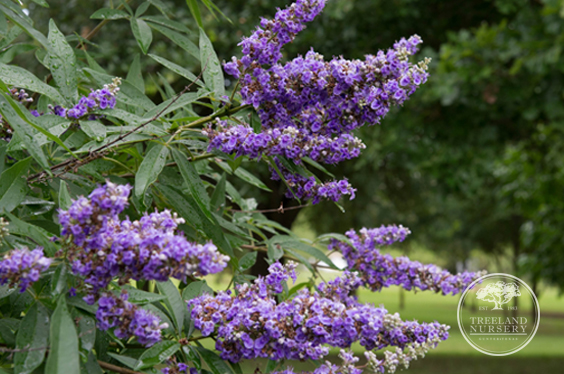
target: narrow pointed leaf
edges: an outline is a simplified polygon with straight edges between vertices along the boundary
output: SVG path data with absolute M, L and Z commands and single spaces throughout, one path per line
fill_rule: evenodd
M 202 28 L 200 28 L 200 59 L 203 71 L 204 80 L 207 87 L 215 93 L 215 97 L 218 102 L 225 94 L 225 86 L 222 68 L 216 53 L 211 42 Z
M 48 36 L 49 46 L 47 61 L 53 77 L 59 87 L 63 97 L 67 100 L 67 104 L 73 105 L 78 101 L 77 80 L 76 57 L 73 49 L 67 42 L 65 37 L 57 27 L 54 21 L 50 19 L 49 26 L 49 32 Z
M 139 168 L 135 177 L 135 196 L 143 196 L 148 187 L 155 182 L 165 166 L 166 160 L 169 154 L 169 151 L 167 147 L 161 144 L 156 144 L 146 155 Z
M 27 173 L 31 162 L 31 158 L 27 158 L 18 162 L 8 169 L 3 172 L 0 176 L 1 183 L 0 184 L 0 211 L 10 212 L 22 202 L 26 195 L 28 189 L 25 179 L 23 178 Z
M 186 304 L 182 299 L 179 292 L 178 288 L 169 280 L 166 282 L 158 282 L 157 285 L 160 293 L 167 298 L 163 301 L 171 313 L 173 320 L 178 332 L 182 331 L 183 327 L 184 318 L 184 314 L 187 313 L 187 308 Z
M 48 345 L 49 333 L 49 314 L 45 307 L 36 302 L 27 312 L 21 323 L 16 339 L 16 348 L 22 351 L 15 352 L 14 359 L 14 372 L 22 374 L 28 374 L 33 372 L 43 362 Z
M 176 149 L 172 150 L 173 157 L 176 162 L 179 169 L 184 180 L 188 186 L 193 197 L 199 207 L 207 218 L 213 221 L 212 215 L 209 209 L 209 203 L 210 205 L 209 197 L 206 191 L 203 183 L 198 173 L 192 163 L 187 160 L 186 156 Z
M 80 373 L 79 356 L 79 347 L 78 338 L 74 322 L 67 308 L 65 297 L 61 296 L 58 301 L 57 306 L 52 316 L 52 320 L 50 328 L 50 349 L 45 368 L 45 374 L 61 374 Z
M 152 41 L 152 33 L 151 29 L 146 22 L 141 19 L 136 18 L 132 17 L 130 22 L 132 31 L 137 41 L 139 46 L 144 54 L 147 54 L 149 48 Z

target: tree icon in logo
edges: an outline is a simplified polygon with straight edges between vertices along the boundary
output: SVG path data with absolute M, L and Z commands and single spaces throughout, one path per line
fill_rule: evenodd
M 495 307 L 491 310 L 502 310 L 501 305 L 508 303 L 513 297 L 521 296 L 520 292 L 519 287 L 516 283 L 506 283 L 502 281 L 497 282 L 488 284 L 485 288 L 480 288 L 477 292 L 477 299 L 495 303 Z

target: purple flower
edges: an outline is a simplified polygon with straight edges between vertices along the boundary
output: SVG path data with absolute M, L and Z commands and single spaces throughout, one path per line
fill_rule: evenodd
M 31 251 L 27 248 L 15 249 L 8 252 L 0 263 L 0 285 L 8 284 L 12 286 L 19 284 L 20 288 L 20 292 L 24 292 L 31 284 L 39 280 L 41 273 L 48 269 L 53 259 L 45 257 L 42 247 L 39 247 Z
M 210 141 L 209 150 L 218 149 L 226 153 L 259 160 L 262 156 L 285 157 L 299 165 L 305 156 L 323 164 L 334 164 L 357 157 L 366 146 L 351 133 L 365 124 L 373 125 L 379 123 L 392 107 L 402 105 L 421 83 L 426 81 L 428 59 L 418 64 L 409 63 L 409 57 L 415 53 L 422 40 L 416 35 L 395 43 L 392 49 L 365 56 L 364 60 L 349 60 L 337 56 L 327 62 L 323 56 L 312 50 L 285 63 L 281 63 L 282 47 L 293 40 L 300 31 L 321 12 L 325 4 L 325 0 L 299 0 L 284 9 L 279 9 L 272 20 L 264 19 L 252 35 L 241 42 L 243 56 L 240 60 L 234 57 L 224 66 L 227 73 L 239 79 L 242 103 L 255 106 L 261 121 L 261 130 L 257 134 L 247 125 L 228 126 L 226 121 L 218 121 L 215 127 L 210 126 L 203 131 Z M 319 184 L 309 178 L 283 170 L 284 176 L 291 185 L 287 196 L 308 199 L 316 203 L 323 199 L 337 201 L 343 195 L 349 195 L 354 199 L 354 188 L 345 181 L 331 181 L 326 184 Z
M 116 97 L 120 89 L 121 82 L 121 78 L 114 78 L 112 83 L 104 85 L 102 89 L 94 90 L 87 96 L 82 96 L 77 104 L 71 108 L 65 108 L 59 105 L 55 106 L 56 107 L 49 106 L 53 113 L 53 114 L 71 119 L 78 119 L 86 117 L 91 118 L 91 113 L 99 109 L 103 110 L 108 109 L 114 109 L 116 102 Z
M 205 336 L 216 333 L 216 348 L 223 359 L 236 363 L 242 359 L 268 358 L 273 360 L 290 359 L 299 360 L 324 358 L 329 352 L 329 347 L 350 348 L 353 343 L 357 342 L 368 350 L 380 349 L 390 346 L 403 348 L 420 340 L 427 342 L 446 339 L 448 327 L 437 323 L 428 324 L 401 320 L 397 314 L 391 315 L 385 309 L 359 303 L 351 296 L 330 291 L 340 284 L 355 283 L 354 276 L 325 285 L 320 285 L 320 292 L 312 292 L 306 289 L 299 290 L 294 298 L 278 303 L 274 296 L 293 271 L 293 265 L 285 270 L 278 264 L 273 264 L 269 269 L 270 273 L 269 278 L 260 277 L 251 284 L 236 285 L 236 293 L 220 292 L 215 296 L 204 295 L 190 301 L 191 316 L 195 326 Z
M 172 277 L 183 281 L 190 275 L 202 276 L 220 272 L 226 267 L 230 257 L 222 255 L 212 243 L 200 244 L 189 242 L 181 233 L 177 233 L 177 228 L 184 220 L 167 210 L 144 215 L 139 221 L 119 220 L 119 215 L 127 205 L 131 186 L 118 185 L 108 182 L 104 186 L 98 187 L 87 198 L 81 197 L 74 201 L 68 210 L 59 210 L 59 220 L 63 228 L 62 235 L 73 242 L 67 252 L 73 273 L 82 276 L 89 289 L 88 303 L 95 301 L 97 291 L 104 288 L 117 276 L 122 284 L 131 279 L 165 281 Z
M 394 258 L 388 254 L 382 254 L 376 246 L 387 245 L 402 241 L 411 233 L 409 229 L 402 226 L 391 225 L 373 229 L 362 228 L 358 233 L 352 229 L 346 233 L 350 243 L 333 239 L 328 249 L 338 249 L 347 261 L 348 270 L 358 272 L 364 286 L 376 290 L 393 285 L 401 286 L 407 290 L 416 289 L 440 292 L 445 295 L 450 294 L 454 295 L 465 290 L 471 282 L 482 276 L 485 272 L 465 272 L 454 275 L 432 264 L 424 265 L 417 261 L 412 261 L 404 256 Z
M 134 335 L 140 343 L 148 347 L 153 345 L 161 340 L 161 330 L 168 328 L 168 324 L 161 323 L 160 319 L 148 311 L 137 307 L 137 306 L 127 301 L 127 293 L 122 293 L 119 297 L 109 294 L 102 296 L 99 300 L 99 306 L 96 315 L 98 328 L 105 331 L 115 327 L 114 332 L 117 338 L 127 339 Z

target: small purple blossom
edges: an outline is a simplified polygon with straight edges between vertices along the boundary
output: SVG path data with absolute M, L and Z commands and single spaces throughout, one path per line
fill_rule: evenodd
M 91 93 L 87 96 L 83 96 L 80 98 L 78 103 L 71 108 L 65 108 L 59 105 L 50 108 L 55 115 L 73 120 L 82 118 L 86 116 L 91 117 L 91 113 L 99 109 L 103 110 L 108 109 L 113 109 L 116 104 L 116 97 L 120 89 L 121 79 L 119 78 L 114 78 L 111 84 L 107 84 L 101 89 L 95 90 L 91 90 Z
M 364 285 L 373 290 L 378 290 L 393 285 L 397 285 L 409 290 L 416 289 L 440 292 L 445 295 L 450 294 L 454 295 L 464 291 L 473 281 L 482 276 L 483 272 L 465 272 L 454 275 L 432 264 L 424 265 L 417 261 L 412 261 L 404 256 L 395 258 L 388 254 L 382 254 L 376 246 L 383 245 L 389 245 L 395 242 L 403 241 L 410 232 L 406 227 L 393 225 L 372 229 L 363 228 L 358 233 L 352 229 L 345 234 L 351 244 L 333 239 L 328 249 L 338 249 L 347 261 L 348 269 L 352 271 L 357 271 Z
M 321 359 L 329 353 L 329 347 L 348 348 L 357 341 L 369 351 L 390 346 L 405 347 L 413 342 L 443 340 L 448 337 L 448 327 L 437 323 L 420 323 L 413 321 L 402 321 L 397 314 L 389 315 L 385 309 L 359 303 L 348 297 L 343 301 L 343 296 L 334 293 L 312 292 L 306 289 L 299 290 L 293 299 L 277 303 L 274 295 L 292 272 L 293 268 L 283 271 L 280 264 L 272 264 L 269 270 L 271 278 L 260 277 L 251 284 L 236 285 L 236 293 L 226 292 L 219 292 L 216 296 L 204 295 L 190 301 L 191 316 L 196 328 L 205 336 L 216 333 L 216 348 L 223 359 L 236 363 L 242 359 L 268 358 L 273 360 L 288 359 L 300 360 L 311 359 Z M 340 283 L 346 283 L 350 280 L 339 281 L 326 286 L 321 286 L 320 290 L 328 290 Z
M 324 0 L 299 0 L 283 10 L 279 8 L 273 20 L 264 19 L 252 35 L 241 42 L 243 56 L 240 60 L 234 57 L 224 66 L 227 73 L 239 79 L 243 104 L 251 105 L 256 109 L 261 121 L 261 130 L 255 133 L 251 127 L 244 125 L 228 126 L 226 121 L 217 121 L 217 125 L 206 128 L 203 132 L 210 140 L 209 151 L 216 149 L 238 156 L 246 156 L 257 160 L 264 156 L 284 157 L 298 164 L 306 157 L 323 164 L 336 164 L 359 156 L 365 145 L 351 133 L 365 124 L 372 125 L 380 123 L 392 106 L 401 106 L 428 77 L 427 69 L 428 59 L 417 64 L 410 63 L 409 57 L 417 52 L 418 46 L 423 41 L 416 35 L 396 42 L 391 49 L 365 56 L 364 60 L 348 60 L 342 57 L 335 57 L 328 61 L 321 55 L 312 50 L 285 63 L 281 63 L 282 47 L 293 40 L 300 31 L 321 12 L 325 4 Z M 283 169 L 285 179 L 292 184 L 288 197 L 311 199 L 316 203 L 323 199 L 337 201 L 343 195 L 350 195 L 354 199 L 354 188 L 345 181 L 331 181 L 321 186 L 313 180 Z
M 148 311 L 137 307 L 137 306 L 127 301 L 127 293 L 122 293 L 119 297 L 109 294 L 102 296 L 98 301 L 99 306 L 96 315 L 98 328 L 105 331 L 114 327 L 114 334 L 121 339 L 127 339 L 134 335 L 140 343 L 148 347 L 153 345 L 161 340 L 161 330 L 168 328 L 168 324 L 161 323 L 160 319 Z
M 98 187 L 87 198 L 81 197 L 74 201 L 68 210 L 59 210 L 59 220 L 63 228 L 61 235 L 72 243 L 66 253 L 74 273 L 83 277 L 89 289 L 89 295 L 86 300 L 91 303 L 95 301 L 97 291 L 106 287 L 117 276 L 121 283 L 126 283 L 129 279 L 165 281 L 172 277 L 183 281 L 190 275 L 202 276 L 220 272 L 226 267 L 230 257 L 222 255 L 212 243 L 201 244 L 189 242 L 181 233 L 177 233 L 177 228 L 184 220 L 168 210 L 146 214 L 139 221 L 120 220 L 118 216 L 127 205 L 130 186 L 122 186 L 107 182 L 105 186 Z
M 0 285 L 8 284 L 12 286 L 19 284 L 20 292 L 24 292 L 31 284 L 39 280 L 41 273 L 48 269 L 53 259 L 45 257 L 42 247 L 39 247 L 31 251 L 27 248 L 15 249 L 8 252 L 0 262 Z

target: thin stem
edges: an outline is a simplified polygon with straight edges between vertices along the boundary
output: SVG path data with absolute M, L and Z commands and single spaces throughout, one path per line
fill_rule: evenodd
M 110 148 L 130 135 L 136 132 L 145 126 L 156 120 L 185 93 L 200 79 L 204 71 L 204 68 L 195 80 L 187 86 L 179 93 L 176 96 L 173 100 L 150 119 L 142 123 L 131 130 L 121 135 L 112 141 L 89 152 L 89 154 L 79 159 L 68 159 L 68 160 L 53 166 L 49 169 L 52 171 L 58 170 L 63 168 L 64 169 L 63 173 L 59 173 L 59 175 L 67 172 L 72 169 L 75 169 L 103 156 L 102 152 Z M 28 177 L 27 181 L 30 182 L 34 180 L 46 177 L 47 173 L 43 171 Z
M 135 371 L 125 368 L 121 367 L 102 361 L 98 360 L 98 363 L 101 368 L 113 371 L 113 372 L 121 374 L 143 374 L 143 373 Z

